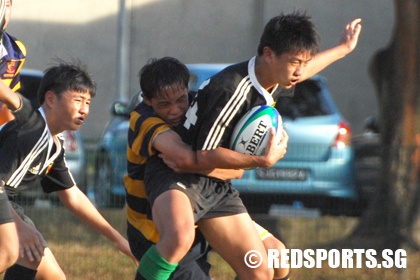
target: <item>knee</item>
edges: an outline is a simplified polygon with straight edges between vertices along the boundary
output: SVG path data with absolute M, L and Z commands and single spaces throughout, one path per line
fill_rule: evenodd
M 5 250 L 5 252 L 3 252 L 3 249 L 0 253 L 0 274 L 10 267 L 14 264 L 15 264 L 18 259 L 19 255 L 19 251 L 14 248 L 7 248 L 10 250 Z
M 66 280 L 66 276 L 65 274 L 57 262 L 49 249 L 47 249 L 45 254 L 40 264 L 37 269 L 36 278 L 34 279 L 39 280 Z
M 273 279 L 274 277 L 274 271 L 271 269 L 266 268 L 267 266 L 264 267 L 262 266 L 257 269 L 253 269 L 251 273 L 253 274 L 251 275 L 247 274 L 247 278 L 243 278 L 245 279 L 262 279 L 260 280 Z M 249 277 L 250 275 L 250 278 Z
M 271 236 L 269 237 L 263 241 L 264 245 L 266 249 L 275 249 L 279 251 L 286 249 L 286 248 L 285 244 L 278 239 L 273 236 Z
M 195 237 L 195 233 L 194 229 L 186 228 L 181 228 L 183 229 L 176 230 L 173 234 L 169 236 L 170 240 L 169 239 L 170 242 L 169 247 L 173 247 L 175 251 L 177 249 L 186 253 L 191 247 L 193 243 Z
M 165 235 L 161 235 L 160 240 L 156 246 L 159 252 L 163 258 L 172 263 L 178 263 L 187 253 L 191 247 L 193 243 L 195 235 L 195 232 L 193 228 L 189 229 L 190 228 L 183 228 L 169 233 L 168 231 Z
M 10 250 L 9 254 L 7 254 L 7 257 L 6 262 L 8 265 L 8 267 L 13 266 L 11 265 L 15 264 L 19 257 L 19 252 L 13 248 L 13 250 Z
M 266 248 L 267 249 L 275 249 L 279 254 L 280 257 L 281 255 L 281 251 L 286 249 L 286 248 L 285 244 L 278 239 L 273 236 L 270 236 L 270 237 L 266 239 L 263 241 Z M 274 278 L 277 279 L 282 279 L 288 276 L 290 272 L 290 268 L 286 267 L 279 266 L 279 268 L 274 269 Z
M 49 267 L 48 270 L 38 270 L 36 274 L 36 280 L 66 280 L 66 277 L 64 273 L 61 269 L 60 267 Z

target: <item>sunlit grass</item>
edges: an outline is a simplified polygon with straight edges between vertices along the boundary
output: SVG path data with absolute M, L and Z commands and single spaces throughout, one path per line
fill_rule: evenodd
M 32 218 L 46 238 L 49 245 L 69 280 L 91 280 L 101 279 L 117 280 L 134 279 L 136 268 L 130 258 L 121 253 L 113 247 L 111 243 L 83 224 L 66 210 L 61 207 L 55 207 L 48 209 L 36 209 L 28 208 L 26 212 Z M 357 218 L 335 217 L 324 217 L 319 219 L 294 217 L 290 218 L 268 219 L 262 216 L 253 217 L 264 226 L 284 240 L 288 248 L 305 249 L 316 243 L 322 243 L 338 239 L 348 234 L 357 223 Z M 368 280 L 383 279 L 392 279 L 411 280 L 420 279 L 420 253 L 413 252 L 408 249 L 408 269 L 377 269 L 359 268 L 337 269 L 328 268 L 326 264 L 323 268 L 308 268 L 292 269 L 292 280 L 298 280 L 322 280 L 335 280 L 364 279 Z M 215 280 L 234 280 L 235 274 L 232 269 L 215 253 L 210 253 L 210 261 L 213 266 L 211 273 Z M 124 234 L 126 225 L 124 211 L 119 209 L 101 211 L 114 227 Z

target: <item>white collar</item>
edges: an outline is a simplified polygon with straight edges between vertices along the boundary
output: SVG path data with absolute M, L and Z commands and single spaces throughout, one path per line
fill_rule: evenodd
M 248 65 L 248 73 L 250 77 L 251 81 L 254 86 L 263 97 L 265 98 L 267 105 L 272 105 L 275 103 L 271 93 L 261 86 L 261 85 L 258 81 L 255 72 L 255 66 L 256 56 L 255 56 L 249 60 Z M 272 89 L 272 93 L 273 92 L 277 89 L 278 85 L 277 85 Z
M 45 121 L 49 136 L 48 150 L 47 155 L 49 156 L 54 145 L 56 146 L 56 150 L 54 154 L 49 157 L 46 161 L 41 171 L 48 167 L 57 157 L 61 152 L 62 147 L 60 142 L 57 137 L 57 135 L 52 135 L 50 130 L 48 126 L 48 123 L 46 117 L 45 112 L 42 107 L 39 107 L 38 110 L 41 114 Z

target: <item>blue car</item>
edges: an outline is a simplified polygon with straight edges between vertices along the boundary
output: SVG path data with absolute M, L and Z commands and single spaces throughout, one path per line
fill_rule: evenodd
M 353 201 L 357 199 L 358 195 L 355 183 L 354 166 L 354 154 L 351 142 L 351 129 L 336 107 L 326 85 L 325 78 L 318 75 L 297 85 L 295 96 L 291 98 L 282 98 L 277 102 L 276 107 L 282 116 L 285 129 L 290 137 L 286 156 L 278 162 L 271 168 L 265 169 L 261 168 L 245 171 L 243 178 L 232 181 L 235 188 L 239 190 L 247 206 L 255 210 L 262 211 L 268 210 L 269 204 L 278 204 L 290 196 L 293 200 L 307 198 L 325 198 L 334 201 L 344 200 Z M 126 143 L 129 120 L 129 114 L 138 102 L 140 93 L 138 91 L 128 104 L 114 103 L 111 111 L 112 117 L 107 126 L 96 152 L 96 172 L 93 192 L 94 200 L 98 207 L 114 207 L 123 205 L 125 195 L 123 177 L 126 171 Z M 227 66 L 227 64 L 189 64 L 188 67 L 191 73 L 190 90 L 197 90 L 200 84 L 205 80 Z M 319 199 L 308 199 L 319 203 Z
M 355 203 L 358 198 L 355 176 L 355 159 L 354 152 L 351 142 L 351 128 L 337 109 L 327 88 L 325 78 L 318 75 L 297 85 L 294 98 L 282 98 L 277 101 L 276 107 L 283 119 L 283 126 L 289 136 L 289 140 L 286 155 L 271 168 L 259 168 L 246 171 L 241 179 L 232 180 L 234 187 L 239 190 L 244 201 L 248 208 L 254 212 L 267 212 L 271 204 L 290 203 L 298 201 L 306 206 L 319 208 L 326 213 L 341 213 L 350 212 L 355 209 L 345 209 Z

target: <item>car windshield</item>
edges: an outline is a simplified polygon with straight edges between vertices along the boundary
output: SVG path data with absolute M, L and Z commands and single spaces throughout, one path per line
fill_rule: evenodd
M 293 119 L 303 117 L 308 117 L 328 115 L 334 113 L 334 108 L 330 102 L 325 95 L 320 86 L 316 81 L 310 80 L 301 83 L 296 86 L 295 93 L 293 97 L 282 97 L 278 100 L 276 104 L 276 108 L 280 113 L 284 117 L 288 117 Z

